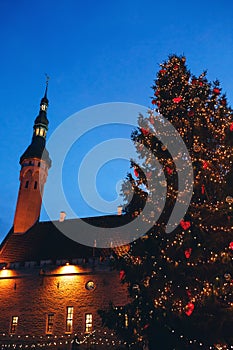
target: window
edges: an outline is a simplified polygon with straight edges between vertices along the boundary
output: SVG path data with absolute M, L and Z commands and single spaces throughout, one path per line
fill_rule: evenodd
M 92 315 L 91 313 L 87 313 L 86 315 L 85 313 L 85 332 L 88 333 L 92 331 Z
M 25 188 L 28 188 L 29 184 L 29 183 L 28 179 L 25 184 Z
M 54 314 L 52 313 L 50 314 L 49 315 L 48 313 L 47 318 L 46 333 L 48 334 L 52 334 L 53 330 L 54 322 Z
M 11 322 L 10 333 L 14 334 L 15 332 L 16 334 L 16 330 L 18 323 L 18 316 L 13 316 Z
M 35 181 L 34 185 L 34 189 L 37 189 L 37 181 Z
M 39 160 L 38 165 L 39 168 L 41 164 L 41 163 Z
M 72 332 L 73 324 L 73 307 L 69 306 L 68 308 L 67 306 L 66 322 L 66 331 L 67 333 L 71 333 Z

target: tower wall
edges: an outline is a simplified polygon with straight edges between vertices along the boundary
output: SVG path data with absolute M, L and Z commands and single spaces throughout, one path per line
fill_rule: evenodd
M 14 220 L 14 233 L 23 233 L 27 231 L 31 227 L 32 227 L 39 218 L 41 208 L 44 185 L 46 181 L 48 172 L 48 166 L 45 161 L 37 158 L 31 158 L 23 160 L 22 167 L 20 173 L 20 184 Z

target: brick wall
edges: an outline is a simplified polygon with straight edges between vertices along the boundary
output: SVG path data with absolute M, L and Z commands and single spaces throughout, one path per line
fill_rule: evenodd
M 124 305 L 128 302 L 126 287 L 120 284 L 119 273 L 115 271 L 111 271 L 109 267 L 102 265 L 94 268 L 89 267 L 75 266 L 53 267 L 52 266 L 25 268 L 16 270 L 2 270 L 2 275 L 0 272 L 0 306 L 1 310 L 0 317 L 0 343 L 10 339 L 14 342 L 26 341 L 28 335 L 28 340 L 37 339 L 46 335 L 46 319 L 48 313 L 54 313 L 54 321 L 53 336 L 66 339 L 77 334 L 80 340 L 84 336 L 85 326 L 85 314 L 90 312 L 93 316 L 93 329 L 99 334 L 103 331 L 97 310 L 106 308 L 111 300 L 116 305 Z M 66 309 L 68 305 L 74 307 L 73 326 L 73 330 L 71 336 L 66 333 Z M 16 334 L 10 337 L 9 333 L 12 316 L 19 316 Z M 85 288 L 86 283 L 91 280 L 95 283 L 95 289 L 90 291 Z

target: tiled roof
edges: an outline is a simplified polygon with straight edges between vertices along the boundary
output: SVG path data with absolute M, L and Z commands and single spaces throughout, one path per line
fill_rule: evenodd
M 83 237 L 88 235 L 88 224 L 86 227 L 86 231 L 83 230 L 82 223 L 83 221 L 89 224 L 94 225 L 94 229 L 96 233 L 96 239 L 100 235 L 99 228 L 102 227 L 116 227 L 121 225 L 126 222 L 126 217 L 122 216 L 104 216 L 100 217 L 88 218 L 82 220 L 78 219 L 65 220 L 64 222 L 54 222 L 50 221 L 46 222 L 38 222 L 24 234 L 18 234 L 14 233 L 12 228 L 0 246 L 0 263 L 3 263 L 33 261 L 50 260 L 65 259 L 69 260 L 73 258 L 87 258 L 93 256 L 93 246 L 88 246 L 77 242 L 79 234 Z M 62 233 L 59 227 L 64 228 L 77 233 L 77 241 L 72 240 Z M 95 256 L 105 256 L 110 254 L 110 249 L 104 248 L 95 248 Z

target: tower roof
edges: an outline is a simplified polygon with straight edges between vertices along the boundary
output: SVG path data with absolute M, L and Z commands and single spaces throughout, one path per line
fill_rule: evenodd
M 43 97 L 42 100 L 41 98 L 39 115 L 35 119 L 33 128 L 34 130 L 32 139 L 31 143 L 27 148 L 20 158 L 20 164 L 22 164 L 23 160 L 29 158 L 38 158 L 43 160 L 47 163 L 50 168 L 51 164 L 51 160 L 49 156 L 49 153 L 45 147 L 46 143 L 46 133 L 48 129 L 48 126 L 49 122 L 47 118 L 47 110 L 49 102 L 47 97 L 48 85 L 48 78 L 47 76 L 45 92 Z

